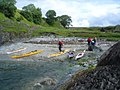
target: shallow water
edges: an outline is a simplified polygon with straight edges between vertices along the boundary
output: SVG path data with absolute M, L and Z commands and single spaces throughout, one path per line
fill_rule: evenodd
M 7 61 L 0 61 L 0 90 L 28 90 L 33 88 L 35 82 L 38 82 L 41 77 L 41 79 L 47 77 L 58 79 L 60 78 L 60 75 L 62 78 L 63 72 L 65 75 L 66 71 L 66 68 L 62 66 L 65 66 L 59 63 L 55 63 L 53 64 L 52 62 L 48 63 L 44 62 L 37 62 L 21 61 L 22 62 L 14 61 L 9 61 L 5 60 Z M 63 70 L 62 71 L 57 71 L 59 70 Z M 61 72 L 62 72 L 62 76 L 61 73 Z M 48 90 L 50 90 L 49 88 Z
M 46 55 L 50 54 L 54 52 L 57 52 L 58 48 L 57 45 L 38 44 L 23 43 L 19 42 L 21 43 L 15 43 L 7 46 L 1 46 L 0 49 L 0 90 L 53 90 L 71 77 L 71 75 L 75 73 L 78 70 L 82 70 L 87 68 L 82 66 L 81 66 L 76 63 L 78 61 L 70 60 L 65 59 L 67 56 L 56 58 L 56 60 L 54 61 L 55 58 L 46 58 Z M 25 57 L 20 59 L 12 59 L 11 56 L 14 55 L 20 55 L 21 53 L 25 53 L 33 50 L 37 50 L 40 49 L 44 49 L 45 52 L 35 55 L 29 57 Z M 57 82 L 53 85 L 44 85 L 36 87 L 35 84 L 41 82 L 41 80 L 45 79 L 48 78 L 55 80 Z M 103 52 L 101 53 L 96 51 L 96 53 L 92 52 L 92 53 L 87 52 L 83 58 L 83 59 L 95 58 L 99 57 Z M 69 45 L 67 46 L 63 46 L 66 48 L 74 48 L 79 49 L 81 48 L 82 50 L 86 48 L 86 45 Z M 23 47 L 27 47 L 27 49 L 17 53 L 8 54 L 5 52 L 15 50 L 19 48 L 25 48 Z M 105 47 L 106 51 L 109 47 Z M 64 61 L 59 61 L 59 59 L 61 59 Z
M 69 78 L 70 78 L 70 74 L 74 74 L 73 73 L 81 68 L 81 69 L 85 69 L 82 67 L 75 67 L 71 68 L 68 61 L 61 62 L 59 61 L 44 61 L 44 57 L 42 60 L 39 59 L 40 57 L 36 55 L 37 58 L 34 58 L 35 56 L 31 57 L 27 57 L 19 59 L 13 59 L 9 57 L 12 55 L 16 55 L 16 53 L 11 54 L 9 55 L 5 53 L 10 50 L 14 50 L 18 48 L 19 47 L 23 47 L 27 46 L 32 47 L 34 47 L 30 45 L 32 44 L 27 45 L 29 44 L 17 43 L 16 45 L 16 43 L 9 46 L 2 46 L 0 49 L 0 90 L 39 90 L 52 90 L 59 85 L 65 81 Z M 50 78 L 56 80 L 56 85 L 43 85 L 43 87 L 34 87 L 35 83 L 41 82 L 40 81 L 45 78 Z M 36 49 L 37 47 L 33 48 L 31 49 Z M 25 52 L 24 50 L 22 53 Z M 26 50 L 29 51 L 29 49 Z M 20 51 L 19 54 L 21 53 Z M 33 57 L 34 59 L 33 61 Z

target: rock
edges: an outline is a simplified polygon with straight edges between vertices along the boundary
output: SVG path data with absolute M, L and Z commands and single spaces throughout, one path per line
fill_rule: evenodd
M 39 83 L 35 83 L 34 86 L 35 87 L 43 87 L 43 85 L 42 85 L 38 82 Z
M 94 70 L 79 77 L 75 80 L 74 81 L 72 84 L 71 86 L 71 84 L 67 86 L 67 89 L 61 89 L 64 90 L 115 90 L 115 88 L 117 88 L 116 90 L 119 90 L 120 88 L 120 83 L 119 85 L 120 81 L 120 67 L 114 66 L 103 66 L 105 67 L 101 67 L 97 68 Z M 119 75 L 115 75 L 118 73 L 119 71 Z M 59 88 L 58 90 L 60 90 Z
M 56 80 L 48 77 L 46 78 L 45 78 L 39 82 L 41 85 L 55 85 L 57 83 Z
M 43 85 L 42 85 L 38 82 L 34 84 L 33 89 L 34 90 L 43 90 Z
M 98 65 L 96 66 L 100 66 L 113 65 L 120 65 L 120 40 L 119 42 L 115 44 L 110 48 L 100 57 L 100 61 L 98 61 Z
M 100 62 L 99 60 L 97 67 L 95 69 L 85 72 L 87 71 L 83 72 L 85 71 L 75 74 L 77 75 L 72 75 L 74 76 L 72 77 L 77 76 L 76 78 L 71 78 L 68 82 L 64 83 L 63 88 L 62 86 L 56 90 L 120 90 L 120 40 L 119 42 L 115 44 L 107 51 L 100 57 Z
M 120 33 L 120 25 L 116 25 L 115 30 L 112 32 Z

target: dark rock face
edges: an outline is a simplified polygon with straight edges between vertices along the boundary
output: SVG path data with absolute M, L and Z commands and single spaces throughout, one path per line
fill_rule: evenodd
M 115 28 L 114 32 L 119 33 L 120 33 L 120 25 L 117 25 Z
M 66 90 L 120 90 L 120 67 L 116 66 L 104 66 L 106 67 L 100 67 L 95 69 L 97 70 L 94 70 L 91 72 L 79 78 L 75 81 L 73 85 L 69 86 L 68 86 Z
M 107 51 L 100 57 L 100 61 L 99 61 L 97 66 L 101 66 L 112 65 L 120 65 L 120 40 L 119 42 L 115 44 Z
M 58 89 L 61 90 L 120 90 L 120 40 L 119 42 L 115 44 L 107 51 L 100 57 L 100 61 L 99 61 L 97 66 L 94 70 L 84 73 L 84 75 L 78 75 L 76 79 L 71 79 L 71 81 L 66 85 L 68 86 L 64 88 L 66 89 Z

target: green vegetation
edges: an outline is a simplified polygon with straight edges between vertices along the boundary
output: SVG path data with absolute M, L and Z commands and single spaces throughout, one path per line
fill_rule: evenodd
M 78 28 L 68 27 L 70 26 L 72 21 L 70 16 L 66 15 L 64 15 L 56 17 L 56 12 L 53 10 L 48 10 L 46 14 L 46 17 L 48 18 L 42 17 L 42 13 L 40 8 L 36 8 L 33 4 L 29 4 L 29 5 L 23 7 L 22 10 L 16 10 L 16 7 L 14 6 L 16 2 L 15 0 L 0 0 L 0 31 L 4 32 L 13 33 L 30 33 L 26 35 L 34 36 L 38 36 L 47 35 L 53 34 L 57 36 L 70 37 L 80 37 L 82 38 L 95 37 L 103 39 L 112 40 L 120 40 L 120 33 L 114 33 L 120 31 L 119 27 L 113 26 L 105 27 L 101 32 L 101 27 L 88 27 L 90 28 L 84 27 Z M 11 6 L 12 7 L 7 7 L 7 6 Z M 2 7 L 5 6 L 4 8 Z M 4 12 L 5 11 L 7 12 Z
M 58 19 L 65 29 L 66 28 L 70 26 L 68 25 L 70 25 L 72 21 L 70 16 L 66 15 L 61 15 L 63 16 L 58 17 Z
M 42 19 L 42 13 L 40 8 L 36 8 L 33 4 L 29 4 L 29 5 L 23 7 L 21 11 L 20 10 L 20 14 L 24 16 L 28 21 L 33 22 L 36 24 L 40 24 Z
M 92 28 L 92 31 L 91 28 L 79 28 L 78 30 L 74 29 L 75 30 L 67 29 L 60 28 L 50 27 L 41 27 L 41 28 L 36 30 L 33 32 L 33 36 L 45 35 L 44 34 L 44 33 L 47 34 L 47 33 L 51 33 L 65 37 L 83 37 L 81 38 L 95 37 L 103 39 L 112 40 L 119 40 L 120 38 L 120 33 L 106 32 L 100 32 L 100 28 L 96 27 L 98 28 Z
M 47 16 L 46 21 L 47 23 L 52 26 L 54 25 L 55 21 L 56 12 L 53 10 L 48 10 L 46 14 L 46 18 Z
M 15 7 L 16 1 L 17 0 L 0 0 L 0 12 L 2 12 L 6 17 L 10 18 L 14 17 L 15 13 L 17 8 Z

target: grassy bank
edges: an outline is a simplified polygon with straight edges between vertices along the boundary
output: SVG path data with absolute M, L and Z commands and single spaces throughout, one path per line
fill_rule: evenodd
M 77 29 L 71 29 L 73 30 L 69 29 L 63 29 L 51 27 L 41 27 L 41 28 L 36 30 L 32 33 L 34 37 L 35 36 L 46 35 L 52 33 L 50 34 L 59 35 L 65 37 L 83 37 L 81 38 L 95 37 L 103 39 L 112 40 L 120 40 L 120 33 L 106 32 L 100 32 L 100 27 L 98 28 L 92 28 L 94 29 L 90 28 L 80 28 L 76 30 Z
M 53 27 L 51 27 L 47 25 L 44 23 L 43 23 L 40 25 L 36 25 L 28 21 L 18 13 L 17 12 L 15 18 L 14 18 L 11 20 L 7 18 L 1 13 L 0 14 L 0 31 L 4 32 L 13 33 L 19 34 L 22 33 L 22 34 L 25 33 L 30 33 L 27 35 L 30 35 L 34 37 L 35 36 L 51 35 L 51 34 L 56 36 L 71 37 L 82 37 L 80 38 L 96 37 L 101 39 L 114 40 L 120 40 L 120 33 L 106 32 L 102 32 L 100 31 L 101 27 L 96 27 L 84 28 L 86 27 L 82 28 L 81 26 L 81 28 L 65 29 L 56 23 L 55 24 Z M 19 23 L 17 20 L 19 18 L 22 17 L 22 19 Z M 111 28 L 110 29 L 111 31 Z

